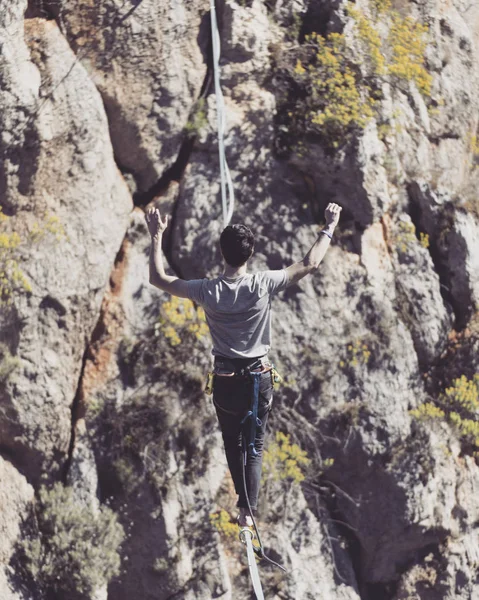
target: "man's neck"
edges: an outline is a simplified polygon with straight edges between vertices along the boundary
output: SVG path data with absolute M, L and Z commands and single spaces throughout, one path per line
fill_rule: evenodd
M 229 265 L 226 263 L 224 263 L 224 276 L 232 279 L 237 278 L 247 273 L 247 263 L 244 264 L 239 267 L 233 267 Z

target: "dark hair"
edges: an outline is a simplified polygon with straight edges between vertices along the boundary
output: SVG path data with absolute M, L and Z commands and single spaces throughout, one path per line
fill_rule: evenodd
M 252 255 L 254 248 L 254 236 L 250 229 L 244 225 L 239 224 L 235 225 L 230 225 L 225 228 L 221 234 L 220 239 L 220 245 L 222 254 L 227 264 L 233 267 L 238 267 L 244 264 Z

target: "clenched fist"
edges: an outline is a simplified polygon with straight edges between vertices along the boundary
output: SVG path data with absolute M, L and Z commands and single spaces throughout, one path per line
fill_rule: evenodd
M 338 222 L 340 217 L 340 213 L 342 209 L 340 206 L 334 203 L 329 203 L 325 210 L 325 217 L 327 225 L 334 227 L 336 226 Z
M 162 234 L 166 229 L 168 225 L 168 215 L 162 221 L 161 215 L 159 209 L 155 208 L 149 208 L 145 215 L 145 218 L 148 226 L 149 232 L 152 238 L 157 237 Z

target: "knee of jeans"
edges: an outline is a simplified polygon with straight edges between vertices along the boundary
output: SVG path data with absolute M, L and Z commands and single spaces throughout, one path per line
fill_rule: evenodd
M 263 451 L 264 445 L 264 436 L 260 436 L 262 437 L 256 437 L 255 442 L 255 448 L 258 455 L 261 455 Z

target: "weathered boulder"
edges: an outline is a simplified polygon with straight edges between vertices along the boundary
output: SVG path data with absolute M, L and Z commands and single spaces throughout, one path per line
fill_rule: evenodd
M 462 327 L 476 310 L 479 305 L 478 277 L 479 267 L 477 263 L 477 246 L 479 242 L 479 227 L 476 211 L 468 212 L 461 206 L 460 199 L 455 200 L 451 196 L 449 190 L 441 192 L 435 191 L 424 181 L 415 181 L 408 187 L 413 202 L 417 204 L 421 226 L 426 230 L 433 242 L 433 249 L 436 253 L 436 261 L 447 296 L 454 310 L 458 325 Z
M 9 564 L 11 558 L 17 543 L 21 541 L 21 527 L 24 520 L 27 516 L 34 497 L 34 491 L 25 478 L 14 468 L 12 464 L 0 457 L 0 479 L 1 483 L 0 490 L 0 595 L 3 600 L 25 600 L 27 596 L 20 590 L 13 568 Z
M 166 3 L 149 0 L 131 4 L 110 0 L 101 4 L 74 0 L 56 3 L 47 7 L 56 14 L 68 41 L 100 92 L 108 115 L 111 141 L 119 164 L 124 171 L 133 174 L 138 191 L 147 191 L 175 163 L 193 107 L 200 95 L 206 74 L 206 57 L 209 45 L 209 25 L 208 4 L 203 1 Z
M 43 468 L 54 474 L 67 458 L 71 434 L 71 411 L 82 367 L 82 358 L 98 317 L 100 305 L 115 257 L 123 237 L 132 203 L 128 190 L 115 164 L 108 134 L 108 126 L 100 95 L 67 44 L 54 22 L 35 19 L 26 21 L 25 42 L 19 28 L 18 35 L 4 40 L 9 52 L 2 54 L 5 65 L 1 72 L 15 91 L 16 104 L 1 114 L 28 114 L 37 139 L 32 146 L 22 139 L 23 129 L 12 122 L 4 127 L 3 150 L 10 164 L 14 156 L 20 165 L 28 164 L 31 171 L 26 175 L 22 170 L 10 171 L 16 182 L 10 181 L 8 194 L 1 201 L 7 212 L 16 212 L 8 224 L 21 234 L 21 270 L 31 286 L 31 291 L 19 294 L 10 310 L 2 310 L 2 337 L 20 364 L 3 385 L 0 433 L 2 446 L 15 451 L 15 462 L 28 477 L 37 482 Z M 35 73 L 33 90 L 29 73 Z
M 478 468 L 445 420 L 419 421 L 408 412 L 439 394 L 455 377 L 477 373 L 477 326 L 471 317 L 478 305 L 478 216 L 475 192 L 477 149 L 474 139 L 479 116 L 477 46 L 479 9 L 474 3 L 429 0 L 408 8 L 430 26 L 426 65 L 433 76 L 431 98 L 423 97 L 412 83 L 381 82 L 379 114 L 336 151 L 305 138 L 301 151 L 279 156 L 274 142 L 278 131 L 277 56 L 294 51 L 307 31 L 345 30 L 347 44 L 353 43 L 344 2 L 229 0 L 216 3 L 223 45 L 222 76 L 227 116 L 226 151 L 236 190 L 235 222 L 244 222 L 256 232 L 256 250 L 250 269 L 281 268 L 301 259 L 315 240 L 325 207 L 331 200 L 343 206 L 342 220 L 319 271 L 274 300 L 274 358 L 287 383 L 276 395 L 270 426 L 288 433 L 310 454 L 312 471 L 302 489 L 280 490 L 265 515 L 265 541 L 292 569 L 289 579 L 263 573 L 270 596 L 306 600 L 324 592 L 330 600 L 376 597 L 383 600 L 476 598 Z M 164 249 L 171 267 L 185 279 L 220 273 L 221 264 L 217 241 L 222 225 L 216 133 L 216 109 L 208 75 L 209 23 L 208 2 L 29 2 L 25 33 L 22 16 L 28 3 L 7 1 L 0 12 L 0 121 L 1 127 L 0 204 L 11 218 L 4 227 L 22 234 L 21 267 L 33 290 L 15 290 L 13 306 L 0 315 L 0 351 L 9 364 L 0 363 L 0 445 L 35 484 L 43 473 L 72 483 L 78 499 L 94 505 L 108 496 L 131 529 L 124 551 L 124 573 L 98 594 L 112 598 L 170 598 L 242 600 L 250 595 L 244 568 L 209 522 L 227 469 L 212 406 L 203 396 L 204 374 L 212 362 L 200 312 L 187 303 L 174 301 L 148 283 L 148 235 L 140 207 L 131 213 L 131 195 L 115 165 L 113 151 L 140 205 L 159 194 L 154 203 L 173 216 Z M 5 593 L 21 599 L 21 590 L 6 587 Z

